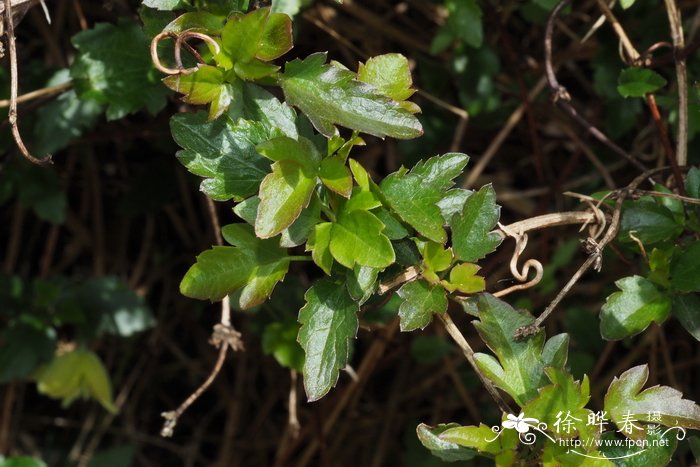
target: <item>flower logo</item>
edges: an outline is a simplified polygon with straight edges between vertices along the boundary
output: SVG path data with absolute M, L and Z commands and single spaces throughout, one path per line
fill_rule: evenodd
M 522 411 L 517 417 L 512 414 L 507 414 L 507 419 L 502 422 L 502 426 L 507 429 L 516 429 L 520 433 L 527 433 L 530 428 L 536 427 L 530 424 L 533 423 L 538 424 L 540 420 L 533 418 L 528 418 L 524 417 L 524 413 Z

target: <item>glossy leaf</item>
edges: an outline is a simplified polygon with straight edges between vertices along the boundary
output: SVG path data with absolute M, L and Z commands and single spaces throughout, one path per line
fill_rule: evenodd
M 621 241 L 633 242 L 629 234 L 631 233 L 645 245 L 659 242 L 677 237 L 683 231 L 683 226 L 678 224 L 674 218 L 673 213 L 666 207 L 650 201 L 638 201 L 627 207 L 623 211 L 621 220 L 619 237 Z
M 275 162 L 272 166 L 273 172 L 266 176 L 260 186 L 260 202 L 255 223 L 255 231 L 257 236 L 261 238 L 269 238 L 277 235 L 290 226 L 298 217 L 301 212 L 308 204 L 316 184 L 315 172 L 294 161 L 288 160 Z
M 316 265 L 320 267 L 327 275 L 331 275 L 331 268 L 334 260 L 330 251 L 331 231 L 333 224 L 329 222 L 324 222 L 316 225 L 308 240 L 306 247 L 306 251 L 312 251 L 312 258 Z
M 647 443 L 645 449 L 633 444 L 629 445 L 624 443 L 625 439 L 620 439 L 619 435 L 616 436 L 614 432 L 610 432 L 604 433 L 601 437 L 602 442 L 600 447 L 601 455 L 613 459 L 617 459 L 616 465 L 622 464 L 620 460 L 624 461 L 624 467 L 665 467 L 669 465 L 673 465 L 672 457 L 678 445 L 675 430 L 669 431 L 663 436 L 665 430 L 653 433 L 648 432 L 646 436 Z
M 500 216 L 500 208 L 496 203 L 496 194 L 491 185 L 486 185 L 466 199 L 461 214 L 454 216 L 451 221 L 452 232 L 453 250 L 456 257 L 464 261 L 473 262 L 479 260 L 496 249 L 503 239 L 497 234 L 490 231 L 495 228 Z
M 544 332 L 517 341 L 512 338 L 519 327 L 531 325 L 535 320 L 529 313 L 513 309 L 510 305 L 488 294 L 480 294 L 477 299 L 477 304 L 480 320 L 473 322 L 479 334 L 498 359 L 488 354 L 478 353 L 474 356 L 478 366 L 494 384 L 504 390 L 522 407 L 536 396 L 539 388 L 548 382 L 543 369 L 548 366 L 562 368 L 565 363 L 568 349 L 568 336 L 564 334 L 552 337 L 545 345 Z
M 304 351 L 296 340 L 299 329 L 298 323 L 286 323 L 277 321 L 268 324 L 263 331 L 262 340 L 262 344 L 263 352 L 268 355 L 272 355 L 281 366 L 301 372 L 303 370 L 304 358 Z
M 420 329 L 424 329 L 432 320 L 434 314 L 441 314 L 446 312 L 448 304 L 446 294 L 443 288 L 439 286 L 434 286 L 423 280 L 417 280 L 404 284 L 397 292 L 399 296 L 403 301 L 399 308 L 400 325 L 401 331 L 405 332 Z
M 358 68 L 357 79 L 373 86 L 382 94 L 400 103 L 401 106 L 410 112 L 414 113 L 421 110 L 414 102 L 404 102 L 416 92 L 411 87 L 413 83 L 408 61 L 403 55 L 395 53 L 390 53 L 369 58 L 366 63 L 360 63 Z
M 420 162 L 409 172 L 401 170 L 386 177 L 379 185 L 390 207 L 406 222 L 412 226 L 423 236 L 435 242 L 444 243 L 447 238 L 444 228 L 445 221 L 437 204 L 443 196 L 446 190 L 453 185 L 453 179 L 459 175 L 469 160 L 466 155 L 457 153 L 449 153 L 442 156 L 437 156 Z
M 622 291 L 614 293 L 608 297 L 601 310 L 601 335 L 607 340 L 617 340 L 634 335 L 644 330 L 653 322 L 660 324 L 667 318 L 671 308 L 671 298 L 657 289 L 655 285 L 647 279 L 640 276 L 631 276 L 619 280 L 614 283 Z
M 377 281 L 379 270 L 374 268 L 356 265 L 353 269 L 348 271 L 346 275 L 346 284 L 351 297 L 361 305 L 369 299 L 376 290 Z
M 152 64 L 149 52 L 149 41 L 137 23 L 122 18 L 117 24 L 98 23 L 92 29 L 80 32 L 71 39 L 78 52 L 71 69 L 71 75 L 74 79 L 75 89 L 81 99 L 88 99 L 107 105 L 106 115 L 109 120 L 117 119 L 145 108 L 154 115 L 165 106 L 167 91 L 159 81 Z
M 272 13 L 269 7 L 254 10 L 247 14 L 230 17 L 221 34 L 221 41 L 223 50 L 221 54 L 234 63 L 239 62 L 250 62 L 256 59 L 264 61 L 269 61 L 281 56 L 292 48 L 291 19 L 286 14 Z
M 416 429 L 419 440 L 432 454 L 444 461 L 449 462 L 468 460 L 472 459 L 476 454 L 475 450 L 461 446 L 460 445 L 446 440 L 438 436 L 448 429 L 460 426 L 455 423 L 445 424 L 441 424 L 434 427 L 421 423 Z
M 332 156 L 324 159 L 321 163 L 319 171 L 319 177 L 326 187 L 344 197 L 349 198 L 352 192 L 352 177 L 342 158 L 337 156 Z
M 680 391 L 667 386 L 654 386 L 641 391 L 648 378 L 649 372 L 647 365 L 640 365 L 627 370 L 621 375 L 613 379 L 605 396 L 604 406 L 612 421 L 621 428 L 626 417 L 631 417 L 639 421 L 647 420 L 650 413 L 658 413 L 659 417 L 658 423 L 670 427 L 678 426 L 694 429 L 700 429 L 700 406 L 690 400 L 683 399 Z M 639 431 L 631 435 L 643 433 Z
M 330 251 L 337 262 L 351 269 L 357 264 L 374 268 L 383 269 L 395 262 L 395 254 L 389 239 L 382 233 L 384 226 L 378 218 L 368 211 L 359 209 L 346 213 L 341 213 L 336 222 L 333 223 L 330 234 Z
M 462 263 L 452 268 L 449 277 L 449 282 L 443 281 L 445 288 L 451 292 L 456 290 L 466 294 L 471 294 L 483 291 L 486 286 L 484 278 L 475 274 L 481 269 L 478 265 L 471 263 Z
M 173 75 L 167 77 L 163 79 L 163 83 L 171 89 L 183 95 L 183 101 L 191 104 L 200 105 L 210 104 L 209 120 L 213 120 L 217 118 L 227 110 L 234 97 L 234 89 L 225 79 L 224 73 L 220 68 L 212 66 L 200 64 L 195 72 L 187 74 Z
M 340 370 L 348 363 L 351 341 L 356 335 L 358 328 L 357 314 L 359 307 L 350 296 L 344 284 L 336 284 L 327 279 L 322 279 L 310 287 L 305 294 L 306 305 L 299 311 L 299 321 L 302 325 L 298 336 L 298 340 L 305 352 L 305 357 L 303 370 L 305 390 L 309 401 L 315 401 L 324 396 L 337 382 Z
M 255 146 L 269 139 L 274 133 L 259 123 L 240 120 L 235 124 L 225 118 L 209 122 L 204 111 L 195 114 L 185 113 L 177 114 L 171 118 L 171 131 L 174 139 L 184 150 L 177 152 L 177 157 L 190 172 L 206 178 L 200 186 L 201 191 L 213 199 L 222 201 L 232 199 L 241 200 L 257 191 L 259 185 L 269 170 L 269 162 L 256 151 Z
M 280 80 L 287 102 L 301 109 L 309 118 L 318 131 L 328 137 L 332 137 L 336 133 L 335 124 L 380 137 L 388 136 L 399 139 L 410 139 L 422 135 L 422 127 L 416 118 L 396 102 L 380 94 L 372 87 L 355 79 L 356 75 L 348 70 L 326 63 L 326 53 L 316 53 L 303 60 L 298 59 L 287 63 Z

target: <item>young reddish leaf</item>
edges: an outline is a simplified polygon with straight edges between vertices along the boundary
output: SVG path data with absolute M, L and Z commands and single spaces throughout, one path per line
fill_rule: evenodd
M 336 133 L 335 124 L 380 137 L 390 136 L 399 139 L 410 139 L 422 135 L 422 126 L 413 115 L 391 99 L 380 94 L 375 88 L 357 80 L 355 74 L 348 70 L 326 63 L 326 53 L 316 53 L 303 60 L 297 59 L 286 64 L 284 72 L 279 80 L 288 102 L 302 110 L 309 118 L 316 129 L 327 137 L 333 137 Z
M 441 314 L 446 312 L 448 304 L 445 290 L 439 286 L 434 286 L 423 280 L 416 280 L 405 284 L 397 292 L 399 296 L 403 301 L 399 308 L 400 325 L 401 331 L 405 332 L 420 329 L 424 329 L 432 320 L 434 314 Z
M 355 338 L 358 327 L 358 316 L 359 306 L 350 296 L 345 285 L 333 283 L 328 279 L 322 279 L 310 287 L 305 294 L 306 305 L 299 311 L 299 321 L 302 325 L 298 336 L 298 340 L 305 352 L 305 357 L 303 369 L 304 385 L 309 401 L 315 401 L 324 396 L 337 382 L 340 370 L 348 363 L 350 353 L 351 339 Z
M 693 429 L 700 429 L 700 406 L 690 400 L 683 399 L 680 391 L 667 386 L 654 386 L 641 391 L 648 378 L 649 372 L 647 365 L 640 365 L 625 371 L 619 378 L 615 377 L 611 383 L 605 396 L 604 403 L 605 410 L 610 414 L 610 418 L 622 430 L 625 420 L 638 422 L 649 421 L 650 414 L 658 415 L 656 422 L 669 427 L 683 427 Z M 631 437 L 636 438 L 644 435 L 644 430 L 634 430 L 626 434 Z
M 412 226 L 423 236 L 437 243 L 446 243 L 447 237 L 444 228 L 445 221 L 442 217 L 440 209 L 436 204 L 453 184 L 453 179 L 459 175 L 468 161 L 468 156 L 458 153 L 449 153 L 442 156 L 437 156 L 418 163 L 410 172 L 406 173 L 404 169 L 390 175 L 383 180 L 380 187 L 390 207 L 406 222 Z

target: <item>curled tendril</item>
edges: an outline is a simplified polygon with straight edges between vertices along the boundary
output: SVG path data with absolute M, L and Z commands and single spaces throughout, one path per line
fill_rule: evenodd
M 537 260 L 532 258 L 525 261 L 520 271 L 518 268 L 518 262 L 527 245 L 528 239 L 528 235 L 518 232 L 514 232 L 503 225 L 499 224 L 499 228 L 505 235 L 515 239 L 516 245 L 510 263 L 510 270 L 512 275 L 519 281 L 524 283 L 514 285 L 498 292 L 494 293 L 494 296 L 501 297 L 519 290 L 525 290 L 538 284 L 541 280 L 543 276 L 543 265 Z M 527 280 L 531 269 L 535 269 L 535 277 L 529 281 Z
M 179 34 L 171 31 L 163 31 L 155 36 L 152 40 L 150 46 L 151 59 L 155 67 L 163 73 L 170 75 L 180 75 L 194 73 L 199 67 L 184 68 L 182 61 L 181 51 L 183 47 L 199 62 L 204 64 L 204 61 L 198 52 L 191 46 L 186 41 L 191 38 L 195 38 L 201 40 L 211 46 L 217 55 L 220 51 L 220 46 L 212 37 L 202 33 L 194 31 L 185 31 Z M 158 55 L 158 44 L 168 38 L 175 40 L 174 57 L 176 68 L 167 67 L 162 64 Z

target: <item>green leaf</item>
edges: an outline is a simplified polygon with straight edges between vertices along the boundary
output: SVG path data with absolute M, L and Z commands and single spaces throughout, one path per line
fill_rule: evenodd
M 452 189 L 447 192 L 437 204 L 444 219 L 449 220 L 455 215 L 461 213 L 467 199 L 473 192 L 472 190 L 456 189 Z
M 669 296 L 659 291 L 653 283 L 645 278 L 635 275 L 618 280 L 614 283 L 622 291 L 614 293 L 608 297 L 601 310 L 601 335 L 608 340 L 617 340 L 637 334 L 645 329 L 653 322 L 660 324 L 667 318 L 671 308 L 671 300 Z
M 272 12 L 284 13 L 290 16 L 290 17 L 294 17 L 300 10 L 302 8 L 310 4 L 312 0 L 272 0 Z
M 696 167 L 691 167 L 686 176 L 685 184 L 685 188 L 688 195 L 689 196 L 700 200 L 700 168 Z
M 415 89 L 411 89 L 412 83 L 412 78 L 408 61 L 403 55 L 395 53 L 391 53 L 370 58 L 365 64 L 360 62 L 357 75 L 357 79 L 373 86 L 382 94 L 400 103 L 403 108 L 413 113 L 420 111 L 420 109 L 416 104 L 405 101 L 415 93 Z
M 410 233 L 408 229 L 392 214 L 387 209 L 379 207 L 380 208 L 373 211 L 373 212 L 385 226 L 385 230 L 382 232 L 391 240 L 399 240 L 407 237 Z
M 438 436 L 449 429 L 459 427 L 457 423 L 443 424 L 433 427 L 421 423 L 416 429 L 418 438 L 425 448 L 429 449 L 432 454 L 444 461 L 449 462 L 468 460 L 474 458 L 476 454 L 475 450 L 461 446 L 458 444 L 443 439 Z
M 700 297 L 693 294 L 687 295 L 677 295 L 673 297 L 672 313 L 679 321 L 682 325 L 696 340 L 700 341 Z
M 477 300 L 480 320 L 473 323 L 486 344 L 497 356 L 498 360 L 489 354 L 478 353 L 474 356 L 478 366 L 494 384 L 504 390 L 522 407 L 537 395 L 538 389 L 548 382 L 544 372 L 545 366 L 564 367 L 569 336 L 564 335 L 554 336 L 545 344 L 544 332 L 540 332 L 533 336 L 517 341 L 512 338 L 520 327 L 531 325 L 535 320 L 529 313 L 513 309 L 510 305 L 488 294 L 479 294 Z
M 203 64 L 199 64 L 195 72 L 186 74 L 171 75 L 163 79 L 163 83 L 171 89 L 179 93 L 184 94 L 183 101 L 191 104 L 200 105 L 210 104 L 209 120 L 214 120 L 226 111 L 234 97 L 234 92 L 233 88 L 226 80 L 223 72 L 220 68 Z
M 396 102 L 380 94 L 372 87 L 357 80 L 354 73 L 330 64 L 326 64 L 326 53 L 315 53 L 303 60 L 297 59 L 286 64 L 284 72 L 279 79 L 288 103 L 301 109 L 309 118 L 318 131 L 328 137 L 332 137 L 336 133 L 335 124 L 380 137 L 388 136 L 399 139 L 410 139 L 422 135 L 422 126 L 415 117 Z
M 28 319 L 26 315 L 13 322 L 0 333 L 0 384 L 4 384 L 12 380 L 27 377 L 41 364 L 51 359 L 54 351 L 56 335 L 53 329 L 33 319 Z
M 491 232 L 498 222 L 500 215 L 500 208 L 496 203 L 496 194 L 491 185 L 487 185 L 468 197 L 460 214 L 453 217 L 451 221 L 453 248 L 455 256 L 463 261 L 472 262 L 479 260 L 495 250 L 501 242 L 502 238 L 498 234 Z
M 634 444 L 631 445 L 625 444 L 626 439 L 621 439 L 612 432 L 606 432 L 601 437 L 601 445 L 600 450 L 602 455 L 615 460 L 615 465 L 627 467 L 665 467 L 669 465 L 675 465 L 671 462 L 673 454 L 676 450 L 678 442 L 675 429 L 665 434 L 661 431 L 652 433 L 650 430 L 646 435 L 647 447 L 643 448 Z
M 481 269 L 478 265 L 471 263 L 462 263 L 452 268 L 449 278 L 449 282 L 443 281 L 445 288 L 451 292 L 457 290 L 463 293 L 471 294 L 483 291 L 486 286 L 484 278 L 475 274 Z
M 184 8 L 187 4 L 186 0 L 143 0 L 143 5 L 147 7 L 156 9 L 169 11 L 177 9 Z
M 289 264 L 289 260 L 285 250 L 280 248 L 275 240 L 263 240 L 256 237 L 251 226 L 244 224 L 231 224 L 223 227 L 222 232 L 226 241 L 234 245 L 233 247 L 217 246 L 200 254 L 197 258 L 197 262 L 187 271 L 180 285 L 180 290 L 183 295 L 193 298 L 217 301 L 240 288 L 238 304 L 243 310 L 261 304 L 271 294 L 276 284 L 285 277 Z
M 359 308 L 349 295 L 345 284 L 336 284 L 327 279 L 322 279 L 314 284 L 305 294 L 306 304 L 299 312 L 299 321 L 302 325 L 298 336 L 298 340 L 305 352 L 305 357 L 303 370 L 305 390 L 309 401 L 315 401 L 324 396 L 337 382 L 340 370 L 348 363 L 351 341 L 355 337 L 358 329 L 357 313 Z
M 261 125 L 267 132 L 271 134 L 270 139 L 276 136 L 287 136 L 293 139 L 298 139 L 299 134 L 296 123 L 297 116 L 294 110 L 285 103 L 280 101 L 268 91 L 252 83 L 238 82 L 241 86 L 240 93 L 236 92 L 236 98 L 229 108 L 228 116 L 234 124 L 239 123 L 241 119 L 254 121 Z
M 319 171 L 319 177 L 325 186 L 331 190 L 346 198 L 350 198 L 353 186 L 351 173 L 345 165 L 343 158 L 336 156 L 332 156 L 324 159 L 321 163 Z
M 177 152 L 177 157 L 191 173 L 207 178 L 200 186 L 201 191 L 215 200 L 224 201 L 230 199 L 241 200 L 257 191 L 258 187 L 269 170 L 269 162 L 258 153 L 255 148 L 258 144 L 269 139 L 274 133 L 258 122 L 249 122 L 241 119 L 235 124 L 224 117 L 209 123 L 204 112 L 192 113 L 181 113 L 172 117 L 170 125 L 173 138 L 184 150 Z
M 330 234 L 330 250 L 334 259 L 344 266 L 351 269 L 357 264 L 374 268 L 383 269 L 395 262 L 395 254 L 389 238 L 382 234 L 384 226 L 380 220 L 370 212 L 363 210 L 354 210 L 350 212 L 342 212 L 332 226 Z
M 23 162 L 11 176 L 17 188 L 19 202 L 26 208 L 32 209 L 39 218 L 54 224 L 62 224 L 65 218 L 67 202 L 67 196 L 62 187 L 61 181 L 56 171 L 32 164 L 27 164 Z
M 320 221 L 321 203 L 316 196 L 312 196 L 311 201 L 307 207 L 302 210 L 298 218 L 286 229 L 282 231 L 280 239 L 280 246 L 286 248 L 290 248 L 298 246 L 306 242 L 314 227 Z
M 321 161 L 321 157 L 316 148 L 311 141 L 303 137 L 296 139 L 284 136 L 269 140 L 258 145 L 256 149 L 260 154 L 273 161 L 281 161 L 288 160 L 296 162 L 308 169 L 313 170 L 317 169 Z
M 47 464 L 41 459 L 28 456 L 15 456 L 5 459 L 0 455 L 0 467 L 47 467 Z
M 630 8 L 634 4 L 636 0 L 620 0 L 620 6 L 625 10 Z
M 306 251 L 312 251 L 312 258 L 316 265 L 320 267 L 327 275 L 331 275 L 331 269 L 333 262 L 333 257 L 330 251 L 331 230 L 334 224 L 328 222 L 316 224 L 308 240 L 306 247 Z
M 397 292 L 399 297 L 403 299 L 399 309 L 400 325 L 401 331 L 406 332 L 418 329 L 424 329 L 432 320 L 434 314 L 441 314 L 446 312 L 448 304 L 446 294 L 442 287 L 434 286 L 423 280 L 416 280 L 405 284 Z
M 431 52 L 436 54 L 441 52 L 451 45 L 453 41 L 458 39 L 464 41 L 465 44 L 475 48 L 480 48 L 483 41 L 483 37 L 482 12 L 476 0 L 446 0 L 445 5 L 449 13 L 447 21 L 437 34 L 431 46 Z
M 643 97 L 649 93 L 653 93 L 667 84 L 666 80 L 660 75 L 651 69 L 647 68 L 630 67 L 621 71 L 618 81 L 618 92 L 624 97 Z
M 439 243 L 428 241 L 425 242 L 417 241 L 418 248 L 423 258 L 424 265 L 427 270 L 434 273 L 443 271 L 447 269 L 451 266 L 453 260 L 453 256 L 451 248 L 445 249 L 443 245 Z
M 298 323 L 274 322 L 267 325 L 263 331 L 262 340 L 262 344 L 263 352 L 267 355 L 272 355 L 281 366 L 302 372 L 304 363 L 304 351 L 296 340 L 299 329 Z
M 447 236 L 443 226 L 445 221 L 437 204 L 442 198 L 445 191 L 453 185 L 453 179 L 459 175 L 469 160 L 466 155 L 458 153 L 449 153 L 442 156 L 438 156 L 419 162 L 408 174 L 404 169 L 389 175 L 382 182 L 380 187 L 390 207 L 406 222 L 412 226 L 423 236 L 435 242 L 445 243 Z
M 374 268 L 356 265 L 352 270 L 348 270 L 346 277 L 346 284 L 351 297 L 361 305 L 369 299 L 375 291 L 379 270 Z
M 261 183 L 259 192 L 260 202 L 255 223 L 255 231 L 257 236 L 261 238 L 269 238 L 277 235 L 290 226 L 299 216 L 303 208 L 308 205 L 316 185 L 316 178 L 313 171 L 292 160 L 276 161 L 272 166 L 273 172 L 266 176 Z
M 224 25 L 224 21 L 222 17 L 205 11 L 198 11 L 194 12 L 187 12 L 179 16 L 169 23 L 162 31 L 167 32 L 180 33 L 185 31 L 198 32 L 213 35 L 219 35 Z
M 74 80 L 76 92 L 81 99 L 88 99 L 107 105 L 107 120 L 117 119 L 145 108 L 154 115 L 165 106 L 168 91 L 161 84 L 153 67 L 149 51 L 149 40 L 136 22 L 121 18 L 117 24 L 97 23 L 93 29 L 80 32 L 72 37 L 72 42 L 79 52 L 71 68 L 71 75 Z
M 63 400 L 63 405 L 68 406 L 78 397 L 94 399 L 110 412 L 116 413 L 117 409 L 113 404 L 111 383 L 107 372 L 98 356 L 89 350 L 75 350 L 55 357 L 51 362 L 37 370 L 36 376 L 37 388 L 40 393 L 50 397 Z
M 667 208 L 654 202 L 639 200 L 623 210 L 618 238 L 622 241 L 631 242 L 633 241 L 629 234 L 632 234 L 646 245 L 671 239 L 680 235 L 683 230 L 683 226 L 678 224 L 674 218 L 673 213 Z
M 250 62 L 256 59 L 264 61 L 271 61 L 283 55 L 292 48 L 292 41 L 291 18 L 285 14 L 271 13 L 269 7 L 254 10 L 247 14 L 230 17 L 221 34 L 222 51 L 217 60 L 224 58 L 233 62 Z
M 695 292 L 700 291 L 700 240 L 692 243 L 684 249 L 682 254 L 677 256 L 672 262 L 670 271 L 672 288 L 681 292 Z
M 652 413 L 660 415 L 657 423 L 670 427 L 676 426 L 694 429 L 700 429 L 700 406 L 690 400 L 683 399 L 680 391 L 667 386 L 654 386 L 641 391 L 648 378 L 648 365 L 640 365 L 625 371 L 619 378 L 615 377 L 611 383 L 605 396 L 604 403 L 605 410 L 610 414 L 610 418 L 621 430 L 625 418 L 632 417 L 639 421 L 647 421 Z M 632 436 L 644 432 L 626 433 Z

